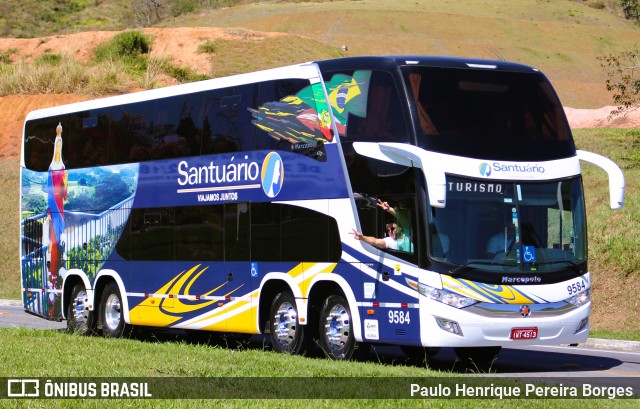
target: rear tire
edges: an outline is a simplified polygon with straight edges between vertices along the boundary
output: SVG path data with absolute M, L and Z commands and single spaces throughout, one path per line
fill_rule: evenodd
M 319 343 L 326 356 L 335 360 L 363 359 L 368 353 L 370 348 L 369 344 L 356 342 L 353 333 L 353 323 L 351 314 L 348 303 L 344 297 L 340 295 L 331 295 L 325 301 L 320 311 L 319 324 Z
M 104 289 L 101 297 L 99 327 L 101 328 L 103 336 L 109 338 L 119 338 L 131 335 L 132 326 L 126 323 L 122 311 L 122 298 L 118 287 L 115 282 L 110 282 Z
M 89 310 L 89 302 L 86 289 L 83 284 L 76 284 L 73 288 L 71 294 L 71 298 L 67 308 L 67 331 L 73 333 L 85 336 L 93 334 L 95 330 L 95 325 L 94 312 Z
M 292 294 L 288 292 L 282 292 L 277 294 L 272 303 L 270 311 L 270 337 L 274 351 L 295 355 L 304 353 L 308 348 L 309 343 L 305 333 L 306 327 L 299 324 L 298 317 L 298 313 L 295 300 Z

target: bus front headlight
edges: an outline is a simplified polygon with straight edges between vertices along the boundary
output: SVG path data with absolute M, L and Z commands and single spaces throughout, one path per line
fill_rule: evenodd
M 479 302 L 480 301 L 443 289 L 438 289 L 418 282 L 418 289 L 419 293 L 429 298 L 434 300 L 459 309 L 468 307 Z
M 576 294 L 565 300 L 565 302 L 569 303 L 577 307 L 579 307 L 589 302 L 590 302 L 591 298 L 590 294 L 591 292 L 590 288 L 582 292 Z

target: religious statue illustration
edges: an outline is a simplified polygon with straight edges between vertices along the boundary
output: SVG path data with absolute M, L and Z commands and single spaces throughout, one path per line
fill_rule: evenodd
M 44 241 L 48 241 L 47 258 L 47 287 L 48 291 L 60 289 L 65 272 L 64 263 L 64 246 L 63 235 L 65 227 L 64 214 L 64 203 L 67 199 L 67 182 L 68 177 L 62 157 L 62 126 L 60 122 L 56 128 L 53 157 L 49 169 L 47 184 L 47 215 L 43 231 Z M 60 294 L 53 292 L 48 292 L 48 312 L 50 317 L 54 317 L 59 314 L 61 300 Z

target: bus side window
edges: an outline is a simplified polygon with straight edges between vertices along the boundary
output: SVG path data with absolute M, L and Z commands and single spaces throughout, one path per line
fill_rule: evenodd
M 63 129 L 63 151 L 65 146 L 69 148 L 64 156 L 65 165 L 70 168 L 80 168 L 108 164 L 109 158 L 109 145 L 111 114 L 111 108 L 105 108 L 76 113 L 69 115 L 69 125 L 67 129 Z
M 339 261 L 341 252 L 341 243 L 337 224 L 334 218 L 329 217 L 322 213 L 299 207 L 283 205 L 281 211 L 281 232 L 282 244 L 281 249 L 282 261 L 294 261 L 299 260 L 313 262 Z
M 64 144 L 65 130 L 68 122 L 65 115 L 56 117 L 44 118 L 27 122 L 25 126 L 25 133 L 24 150 L 25 164 L 28 169 L 41 172 L 48 170 L 52 160 L 54 143 L 56 136 L 56 126 L 61 122 L 63 129 L 63 146 L 62 154 L 64 162 L 68 147 Z
M 149 101 L 147 102 L 133 103 L 114 108 L 112 112 L 111 137 L 110 141 L 112 148 L 111 163 L 127 163 L 151 160 L 152 156 L 152 142 L 151 134 L 155 109 L 155 101 Z
M 155 109 L 155 115 L 153 135 L 153 159 L 159 159 L 200 155 L 200 144 L 202 132 L 203 93 L 197 93 L 192 95 L 170 97 L 158 100 Z
M 281 261 L 281 216 L 280 214 L 281 206 L 269 202 L 265 203 L 251 203 L 251 260 L 258 261 Z
M 405 115 L 402 109 L 402 102 L 393 78 L 388 72 L 373 70 L 368 88 L 368 94 L 366 100 L 366 116 L 362 117 L 358 115 L 348 114 L 345 137 L 350 141 L 393 142 L 410 143 L 409 133 L 406 126 Z
M 203 133 L 202 154 L 213 154 L 231 152 L 237 151 L 241 149 L 251 149 L 241 144 L 240 117 L 241 113 L 241 109 L 247 98 L 241 91 L 246 90 L 246 86 L 227 89 L 221 89 L 208 92 L 205 99 L 205 115 L 203 129 Z
M 116 251 L 124 258 L 130 260 L 147 260 L 170 261 L 174 260 L 174 208 L 141 208 L 132 210 L 125 228 L 116 245 Z
M 379 223 L 379 214 L 375 198 L 362 195 L 358 193 L 354 194 L 358 214 L 363 234 L 368 236 L 381 237 L 385 234 L 384 230 L 384 224 Z
M 223 210 L 223 206 L 194 206 L 176 208 L 175 225 L 175 259 L 187 261 L 193 260 L 212 261 L 224 261 L 224 249 Z
M 224 205 L 224 221 L 225 261 L 245 261 L 250 260 L 251 253 L 250 232 L 250 207 L 249 203 L 230 203 Z

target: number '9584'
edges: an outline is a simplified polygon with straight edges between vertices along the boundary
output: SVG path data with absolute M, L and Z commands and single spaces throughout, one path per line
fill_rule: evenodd
M 581 292 L 585 290 L 586 290 L 586 284 L 582 281 L 577 281 L 567 286 L 567 290 L 569 295 L 573 295 Z

